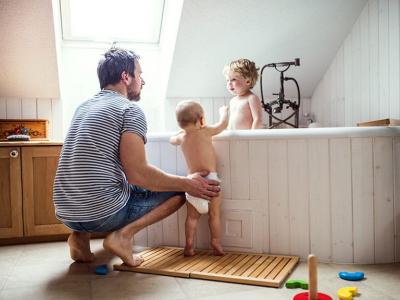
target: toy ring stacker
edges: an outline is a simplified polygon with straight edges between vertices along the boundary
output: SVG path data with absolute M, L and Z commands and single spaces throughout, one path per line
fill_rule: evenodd
M 297 294 L 294 296 L 293 300 L 333 300 L 333 298 L 323 293 L 319 293 L 317 290 L 317 258 L 312 254 L 311 253 L 308 257 L 309 280 L 309 290 L 310 291 Z

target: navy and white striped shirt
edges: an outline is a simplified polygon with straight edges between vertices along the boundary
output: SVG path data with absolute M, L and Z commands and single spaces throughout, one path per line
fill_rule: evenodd
M 146 144 L 147 123 L 144 114 L 140 107 L 118 93 L 108 90 L 103 90 L 96 95 L 79 106 L 76 111 L 63 146 L 55 179 L 53 193 L 53 198 L 56 210 L 57 219 L 73 222 L 83 222 L 94 221 L 114 214 L 125 206 L 130 195 L 129 185 L 123 170 L 119 154 L 120 137 L 123 132 L 132 132 L 141 136 Z

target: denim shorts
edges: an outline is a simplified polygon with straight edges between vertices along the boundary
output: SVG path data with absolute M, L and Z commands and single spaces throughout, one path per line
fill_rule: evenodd
M 131 185 L 131 194 L 126 205 L 120 210 L 114 214 L 95 221 L 85 222 L 73 222 L 63 221 L 64 225 L 65 225 L 74 231 L 83 232 L 111 232 L 117 230 L 147 214 L 157 206 L 174 196 L 179 195 L 184 195 L 184 192 L 154 192 Z

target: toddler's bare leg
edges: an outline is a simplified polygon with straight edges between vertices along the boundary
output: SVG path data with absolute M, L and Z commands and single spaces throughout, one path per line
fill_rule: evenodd
M 124 263 L 129 266 L 138 266 L 143 262 L 143 258 L 139 255 L 132 255 L 133 249 L 133 238 L 136 233 L 147 226 L 165 218 L 180 208 L 183 204 L 185 200 L 184 196 L 178 196 L 180 195 L 172 197 L 153 209 L 152 211 L 133 222 L 120 229 L 109 234 L 103 242 L 103 247 L 121 258 Z
M 187 203 L 187 216 L 185 224 L 185 231 L 186 243 L 184 251 L 184 255 L 187 256 L 192 256 L 195 254 L 194 247 L 194 236 L 196 232 L 198 221 L 200 217 L 200 213 L 193 207 L 193 205 L 188 202 Z
M 224 255 L 223 249 L 221 243 L 221 230 L 220 213 L 221 197 L 219 196 L 212 199 L 209 204 L 209 224 L 211 235 L 211 240 L 210 242 L 211 246 L 214 250 L 214 255 Z

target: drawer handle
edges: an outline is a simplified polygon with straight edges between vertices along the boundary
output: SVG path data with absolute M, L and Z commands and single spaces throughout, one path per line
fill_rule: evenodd
M 12 150 L 11 152 L 10 150 L 10 157 L 13 158 L 17 158 L 19 154 L 20 153 L 16 150 Z

